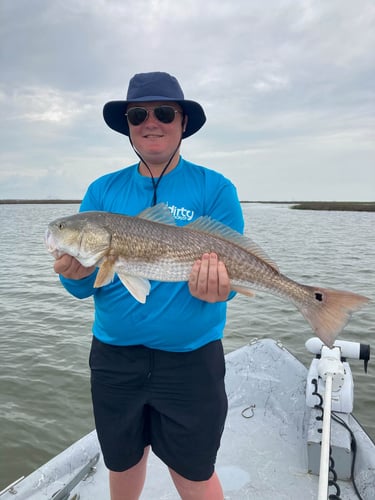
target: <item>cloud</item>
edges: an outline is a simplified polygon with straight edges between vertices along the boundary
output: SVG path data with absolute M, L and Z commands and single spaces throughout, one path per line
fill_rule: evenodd
M 23 86 L 14 88 L 9 98 L 14 102 L 12 107 L 13 113 L 12 119 L 15 119 L 26 122 L 36 122 L 68 124 L 75 120 L 81 112 L 85 112 L 85 105 L 82 101 L 80 95 L 75 96 L 68 92 L 62 92 L 55 88 Z
M 351 193 L 340 178 L 340 167 L 350 172 L 346 177 L 353 185 L 351 197 L 357 199 L 375 199 L 373 168 L 375 157 L 374 135 L 375 71 L 373 61 L 375 42 L 375 6 L 372 0 L 332 0 L 328 2 L 312 0 L 269 0 L 266 6 L 254 0 L 227 1 L 171 0 L 36 0 L 3 0 L 2 5 L 3 22 L 0 27 L 0 62 L 2 69 L 0 92 L 1 121 L 0 126 L 0 198 L 27 192 L 37 197 L 49 192 L 51 197 L 82 193 L 93 177 L 136 161 L 126 139 L 108 129 L 102 120 L 102 106 L 106 101 L 125 97 L 128 80 L 136 72 L 162 70 L 175 74 L 182 84 L 187 98 L 198 100 L 205 108 L 209 120 L 201 132 L 183 143 L 183 155 L 221 171 L 240 184 L 243 197 L 287 198 L 293 192 L 310 199 L 341 198 Z M 312 171 L 315 175 L 307 182 L 307 177 Z M 362 183 L 355 178 L 360 172 Z M 329 176 L 329 187 L 323 180 Z

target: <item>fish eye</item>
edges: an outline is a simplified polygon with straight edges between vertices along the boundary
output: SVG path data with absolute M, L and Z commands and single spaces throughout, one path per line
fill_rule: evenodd
M 60 230 L 64 229 L 64 223 L 62 222 L 61 221 L 58 225 L 58 227 Z

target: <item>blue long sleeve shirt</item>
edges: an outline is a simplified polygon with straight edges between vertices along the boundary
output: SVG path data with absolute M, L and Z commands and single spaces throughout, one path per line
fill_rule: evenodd
M 101 288 L 93 288 L 97 271 L 82 280 L 71 280 L 60 276 L 61 282 L 68 291 L 77 298 L 85 298 L 93 296 L 95 305 L 95 316 L 93 324 L 93 334 L 102 342 L 117 345 L 144 345 L 148 347 L 169 351 L 180 352 L 193 350 L 222 337 L 226 318 L 226 302 L 212 304 L 195 298 L 190 293 L 186 282 L 171 283 L 151 281 L 151 290 L 145 305 L 141 304 L 132 297 L 116 276 L 113 282 Z M 178 225 L 185 225 L 202 216 L 207 215 L 242 233 L 244 224 L 242 212 L 235 187 L 229 180 L 217 172 L 194 164 L 180 158 L 178 165 L 170 172 L 163 176 L 157 190 L 158 202 L 163 202 L 167 204 Z M 137 164 L 118 171 L 102 176 L 90 185 L 81 204 L 80 211 L 100 210 L 134 216 L 151 205 L 153 194 L 152 179 L 139 174 Z

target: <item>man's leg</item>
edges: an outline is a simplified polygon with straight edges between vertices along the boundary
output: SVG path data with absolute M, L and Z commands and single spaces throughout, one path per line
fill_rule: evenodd
M 121 472 L 110 471 L 109 476 L 111 500 L 138 500 L 141 494 L 144 484 L 146 475 L 147 461 L 150 447 L 148 445 L 145 449 L 142 459 L 136 465 L 125 471 Z
M 209 480 L 205 481 L 192 481 L 183 477 L 171 469 L 169 469 L 172 478 L 178 492 L 182 499 L 183 500 L 223 500 L 224 498 L 223 491 L 220 482 L 216 473 L 211 476 Z

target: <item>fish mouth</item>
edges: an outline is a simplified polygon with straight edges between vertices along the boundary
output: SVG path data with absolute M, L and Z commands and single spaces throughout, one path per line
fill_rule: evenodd
M 48 252 L 52 254 L 55 258 L 55 259 L 59 258 L 62 254 L 58 249 L 54 238 L 52 232 L 48 229 L 47 229 L 44 236 L 44 242 Z

